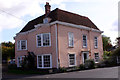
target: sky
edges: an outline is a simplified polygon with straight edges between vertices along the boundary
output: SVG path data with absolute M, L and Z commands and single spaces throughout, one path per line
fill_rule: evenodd
M 105 32 L 101 34 L 108 36 L 111 39 L 113 46 L 116 38 L 117 36 L 118 38 L 118 4 L 119 0 L 0 0 L 0 42 L 6 42 L 10 41 L 14 42 L 14 41 L 13 37 L 31 20 L 36 18 L 44 14 L 45 13 L 45 9 L 44 6 L 48 1 L 51 6 L 51 10 L 54 10 L 55 8 L 59 8 L 63 10 L 64 10 L 81 15 L 90 18 L 95 25 L 102 31 L 104 31 Z

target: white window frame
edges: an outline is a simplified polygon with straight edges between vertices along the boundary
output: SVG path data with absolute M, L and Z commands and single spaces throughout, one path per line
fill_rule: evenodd
M 17 67 L 22 67 L 19 62 L 18 59 L 19 57 L 21 62 L 23 57 L 24 59 L 25 57 L 25 56 L 18 56 L 17 59 Z
M 17 42 L 17 50 L 27 50 L 27 40 L 19 40 Z M 24 41 L 25 41 L 26 45 L 25 43 L 26 47 L 25 49 L 22 49 L 21 45 L 22 47 L 21 42 Z M 18 47 L 18 42 L 20 41 L 20 45 L 19 43 L 20 47 L 19 49 Z
M 83 48 L 87 48 L 87 35 L 83 35 L 82 38 Z M 84 46 L 83 37 L 84 36 L 86 36 L 86 46 Z
M 98 48 L 98 41 L 98 37 L 94 37 L 94 48 Z M 97 40 L 97 45 L 96 47 L 96 42 Z M 96 38 L 97 38 L 97 39 L 96 39 Z
M 89 52 L 82 52 L 82 59 L 83 65 L 85 63 L 84 58 L 84 54 L 87 54 L 87 61 L 89 58 Z
M 70 67 L 76 66 L 76 54 L 72 53 L 68 53 L 68 55 L 69 66 Z M 70 54 L 74 54 L 74 60 L 75 64 L 74 65 L 70 65 L 70 56 L 69 55 L 72 55 Z
M 73 32 L 68 32 L 68 44 L 69 44 L 69 47 L 74 47 L 74 35 Z M 70 39 L 73 38 L 73 41 L 71 45 L 71 42 L 70 42 L 71 40 Z M 72 37 L 70 38 L 70 37 Z M 72 45 L 73 44 L 73 45 Z
M 94 59 L 95 63 L 99 63 L 99 53 L 94 53 Z M 98 54 L 98 61 L 96 61 L 96 58 L 95 54 Z
M 36 42 L 37 44 L 36 43 L 37 47 L 50 47 L 51 45 L 51 34 L 49 33 L 40 33 L 42 34 L 37 34 L 36 37 Z M 49 45 L 47 46 L 43 46 L 43 36 L 44 34 L 48 34 L 49 36 Z M 37 36 L 41 35 L 39 36 L 41 36 L 41 46 L 38 46 L 38 41 Z
M 37 68 L 44 68 L 44 69 L 48 68 L 52 68 L 52 55 L 50 54 L 43 54 L 41 55 L 37 55 Z M 44 57 L 45 55 L 49 55 L 50 57 L 50 67 L 44 67 Z M 42 60 L 42 67 L 39 67 L 38 56 L 41 56 Z
M 43 21 L 44 24 L 47 24 L 48 22 L 48 18 L 44 18 Z

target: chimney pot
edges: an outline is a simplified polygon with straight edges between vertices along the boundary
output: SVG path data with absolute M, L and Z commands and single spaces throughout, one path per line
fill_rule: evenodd
M 47 15 L 51 10 L 50 9 L 51 7 L 48 2 L 46 2 L 45 9 L 45 14 Z

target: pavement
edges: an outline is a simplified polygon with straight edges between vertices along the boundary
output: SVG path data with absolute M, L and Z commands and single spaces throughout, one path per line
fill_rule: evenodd
M 45 79 L 50 78 L 106 78 L 106 79 L 107 80 L 107 78 L 111 78 L 112 80 L 112 78 L 116 78 L 117 80 L 118 76 L 118 67 L 111 67 L 107 68 L 99 68 L 90 70 L 78 71 L 73 72 L 59 73 L 54 74 L 40 75 L 36 74 L 38 75 L 34 74 L 28 75 L 13 75 L 11 74 L 7 75 L 3 75 L 4 78 L 8 78 L 12 79 L 12 78 L 16 79 L 31 78 L 47 78 Z

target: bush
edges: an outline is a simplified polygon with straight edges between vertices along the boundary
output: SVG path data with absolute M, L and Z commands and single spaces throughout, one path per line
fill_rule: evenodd
M 84 64 L 80 64 L 79 68 L 80 70 L 84 70 L 85 68 Z
M 66 72 L 68 70 L 66 68 L 62 67 L 63 68 L 59 68 L 59 72 Z
M 15 64 L 9 64 L 8 67 L 8 69 L 17 69 L 17 65 Z
M 86 60 L 84 65 L 85 67 L 85 69 L 94 69 L 95 67 L 95 63 L 93 59 L 88 59 L 90 60 Z

